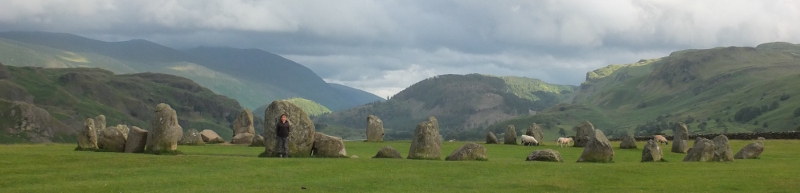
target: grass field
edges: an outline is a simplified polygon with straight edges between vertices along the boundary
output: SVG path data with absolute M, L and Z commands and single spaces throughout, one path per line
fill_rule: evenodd
M 487 145 L 489 161 L 460 162 L 398 159 L 370 159 L 382 145 L 393 146 L 405 156 L 411 143 L 407 141 L 376 143 L 346 142 L 348 155 L 358 155 L 360 159 L 310 158 L 283 159 L 255 157 L 264 150 L 258 147 L 214 145 L 198 146 L 178 146 L 183 156 L 159 156 L 153 155 L 73 151 L 74 144 L 0 145 L 0 192 L 509 192 L 533 191 L 538 192 L 728 192 L 734 191 L 755 192 L 796 192 L 800 187 L 799 165 L 800 153 L 795 148 L 800 146 L 800 140 L 767 140 L 762 158 L 724 163 L 681 163 L 684 154 L 669 153 L 670 146 L 663 145 L 666 163 L 640 163 L 641 149 L 629 150 L 615 149 L 614 163 L 575 163 L 583 148 L 559 148 L 551 142 L 548 146 L 530 147 L 503 145 Z M 560 151 L 565 161 L 561 163 L 525 162 L 525 158 L 532 150 L 550 148 Z M 465 142 L 444 142 L 442 159 Z M 731 141 L 735 153 L 751 141 Z M 611 142 L 616 147 L 620 142 Z M 640 149 L 645 144 L 639 142 Z

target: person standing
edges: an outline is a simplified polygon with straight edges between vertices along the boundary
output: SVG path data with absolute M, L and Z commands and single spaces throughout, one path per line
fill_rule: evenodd
M 280 157 L 289 157 L 288 154 L 288 137 L 291 131 L 291 125 L 286 114 L 282 114 L 279 121 L 276 124 L 276 134 L 278 138 L 278 145 L 277 143 L 278 149 L 277 149 L 279 156 Z

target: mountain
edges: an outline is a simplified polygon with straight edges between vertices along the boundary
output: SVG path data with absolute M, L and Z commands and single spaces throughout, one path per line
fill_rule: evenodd
M 787 43 L 767 43 L 752 47 L 725 47 L 677 51 L 663 58 L 639 61 L 633 64 L 611 65 L 587 73 L 586 80 L 571 97 L 569 103 L 557 105 L 533 116 L 522 116 L 492 125 L 487 130 L 500 131 L 508 125 L 514 125 L 518 128 L 534 122 L 546 125 L 545 132 L 554 139 L 558 136 L 558 130 L 564 129 L 568 135 L 575 133 L 568 129 L 587 119 L 607 134 L 620 136 L 626 133 L 641 135 L 651 135 L 657 133 L 670 133 L 677 123 L 684 122 L 688 124 L 691 133 L 711 133 L 795 130 L 800 124 L 800 92 L 797 88 L 797 84 L 800 80 L 800 45 Z
M 91 67 L 103 68 L 119 74 L 149 72 L 153 72 L 176 75 L 188 78 L 216 92 L 238 100 L 244 106 L 254 108 L 267 104 L 274 100 L 296 97 L 301 97 L 316 101 L 335 110 L 344 109 L 382 99 L 383 98 L 352 88 L 347 89 L 335 88 L 324 81 L 309 69 L 297 63 L 274 54 L 256 49 L 214 48 L 200 47 L 184 51 L 178 50 L 144 40 L 134 40 L 119 42 L 106 42 L 64 33 L 34 32 L 0 32 L 0 57 L 4 58 L 7 65 L 58 68 Z
M 476 74 L 467 75 L 443 75 L 432 77 L 414 84 L 384 102 L 375 102 L 344 111 L 340 111 L 313 117 L 314 122 L 332 128 L 338 128 L 345 127 L 354 130 L 361 130 L 366 127 L 366 117 L 371 114 L 378 116 L 383 121 L 387 139 L 409 139 L 416 125 L 430 116 L 434 116 L 438 119 L 441 131 L 444 137 L 462 139 L 473 138 L 484 135 L 483 128 L 493 123 L 521 115 L 528 114 L 545 108 L 554 105 L 571 93 L 576 87 L 546 84 L 540 80 L 514 77 L 499 77 Z
M 358 106 L 363 105 L 369 102 L 380 101 L 385 101 L 386 99 L 380 97 L 374 94 L 350 87 L 344 85 L 332 83 L 328 83 L 333 89 L 337 93 L 344 98 L 350 100 L 344 100 L 341 106 L 346 106 L 350 108 Z M 341 110 L 340 108 L 335 110 Z M 366 103 L 363 101 L 368 101 Z
M 166 103 L 176 110 L 180 124 L 185 129 L 210 129 L 225 137 L 233 135 L 230 126 L 242 108 L 237 101 L 217 94 L 188 79 L 172 75 L 152 73 L 142 73 L 118 75 L 106 70 L 95 68 L 49 68 L 4 66 L 0 63 L 0 69 L 7 71 L 5 78 L 0 78 L 0 100 L 0 118 L 12 116 L 9 122 L 3 121 L 1 136 L 3 143 L 26 141 L 36 142 L 57 141 L 74 141 L 75 135 L 83 125 L 86 118 L 94 117 L 101 114 L 106 116 L 108 126 L 120 124 L 125 124 L 149 129 L 149 122 L 154 116 L 155 106 L 159 103 Z M 17 115 L 35 117 L 21 119 L 14 116 L 16 112 L 32 112 L 29 114 L 19 113 Z M 26 126 L 41 127 L 35 132 L 27 131 Z

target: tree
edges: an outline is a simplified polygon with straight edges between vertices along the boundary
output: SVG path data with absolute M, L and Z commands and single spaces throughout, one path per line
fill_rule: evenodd
M 561 127 L 558 133 L 563 137 L 566 136 L 566 131 L 562 128 Z

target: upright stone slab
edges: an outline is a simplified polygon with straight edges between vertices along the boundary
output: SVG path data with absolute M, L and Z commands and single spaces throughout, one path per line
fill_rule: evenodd
M 344 158 L 347 158 L 346 148 L 341 138 L 327 135 L 323 133 L 319 132 L 315 132 L 313 148 L 312 149 L 312 154 L 316 157 Z
M 384 132 L 383 123 L 381 119 L 376 116 L 370 114 L 367 118 L 367 128 L 366 130 L 367 142 L 382 142 L 383 140 Z
M 112 127 L 109 127 L 103 130 L 98 137 L 98 148 L 104 151 L 119 152 L 124 152 L 125 150 L 126 138 L 126 134 L 123 134 L 123 130 L 116 126 Z
M 145 146 L 147 141 L 148 131 L 147 131 L 135 126 L 132 126 L 129 131 L 125 146 L 125 153 L 143 153 L 145 149 Z
M 644 162 L 652 162 L 663 161 L 663 153 L 658 143 L 653 140 L 648 140 L 647 144 L 645 145 L 643 150 L 642 152 L 642 156 L 641 161 Z
M 629 135 L 626 135 L 620 143 L 620 148 L 623 149 L 636 149 L 638 148 L 636 142 L 636 141 L 633 136 Z
M 488 132 L 486 138 L 486 144 L 499 144 L 499 140 L 496 137 L 494 133 L 490 132 Z
M 755 159 L 759 157 L 760 155 L 764 150 L 764 146 L 762 140 L 753 143 L 751 143 L 744 147 L 738 152 L 734 155 L 735 160 L 736 159 Z
M 613 148 L 610 142 L 601 130 L 594 130 L 595 134 L 590 136 L 590 140 L 586 144 L 583 152 L 578 161 L 579 162 L 612 162 L 614 154 Z
M 100 132 L 102 132 L 106 127 L 106 117 L 103 115 L 98 115 L 98 116 L 94 118 L 94 126 L 96 134 L 99 138 Z
M 445 161 L 484 161 L 488 160 L 486 147 L 470 142 L 453 151 L 450 155 L 446 157 Z
M 589 141 L 591 136 L 595 133 L 594 131 L 595 129 L 591 123 L 587 120 L 585 120 L 585 121 L 578 125 L 572 129 L 576 131 L 576 135 L 574 139 L 573 147 L 585 147 L 588 142 Z
M 516 134 L 516 130 L 514 125 L 508 125 L 504 135 L 504 144 L 508 144 L 515 145 L 517 144 Z
M 540 144 L 545 141 L 543 139 L 543 132 L 540 126 L 539 127 L 536 123 L 532 123 L 526 131 L 525 133 L 526 135 L 534 137 Z
M 402 157 L 398 151 L 394 148 L 390 146 L 383 146 L 373 158 L 389 158 L 402 159 Z
M 697 137 L 692 148 L 688 150 L 686 157 L 682 160 L 685 162 L 703 162 L 712 161 L 716 149 L 713 141 L 701 137 Z
M 435 117 L 430 117 L 428 121 L 421 122 L 417 126 L 412 137 L 411 145 L 407 159 L 433 159 L 437 160 L 441 159 L 441 154 L 442 138 L 439 132 L 438 122 Z
M 81 131 L 78 136 L 78 146 L 75 150 L 92 150 L 97 149 L 97 133 L 99 133 L 95 131 L 94 124 L 94 120 L 91 118 L 89 118 L 85 121 L 83 129 Z
M 231 140 L 231 144 L 251 144 L 253 137 L 255 133 L 253 121 L 253 113 L 248 109 L 244 109 L 239 115 L 233 123 L 233 136 Z
M 184 134 L 178 144 L 181 145 L 205 145 L 200 133 L 195 129 L 188 129 Z
M 288 144 L 289 156 L 294 157 L 306 157 L 311 155 L 314 140 L 315 128 L 313 123 L 307 114 L 299 107 L 288 101 L 274 101 L 265 109 L 264 128 L 263 136 L 265 140 L 265 152 L 260 155 L 260 157 L 278 157 L 276 126 L 280 118 L 281 114 L 287 114 L 291 127 L 291 131 L 288 138 Z
M 169 105 L 162 103 L 157 105 L 154 116 L 150 123 L 151 125 L 151 129 L 148 133 L 146 152 L 158 154 L 165 152 L 173 152 L 177 150 L 177 143 L 183 134 L 182 128 L 178 123 L 176 111 L 172 109 Z
M 688 141 L 689 137 L 688 129 L 686 125 L 683 123 L 681 123 L 674 129 L 673 134 L 673 142 L 671 152 L 678 153 L 687 153 L 689 149 Z
M 734 161 L 734 155 L 730 146 L 729 143 L 728 137 L 724 135 L 720 135 L 711 140 L 714 142 L 715 149 L 714 154 L 712 161 Z

